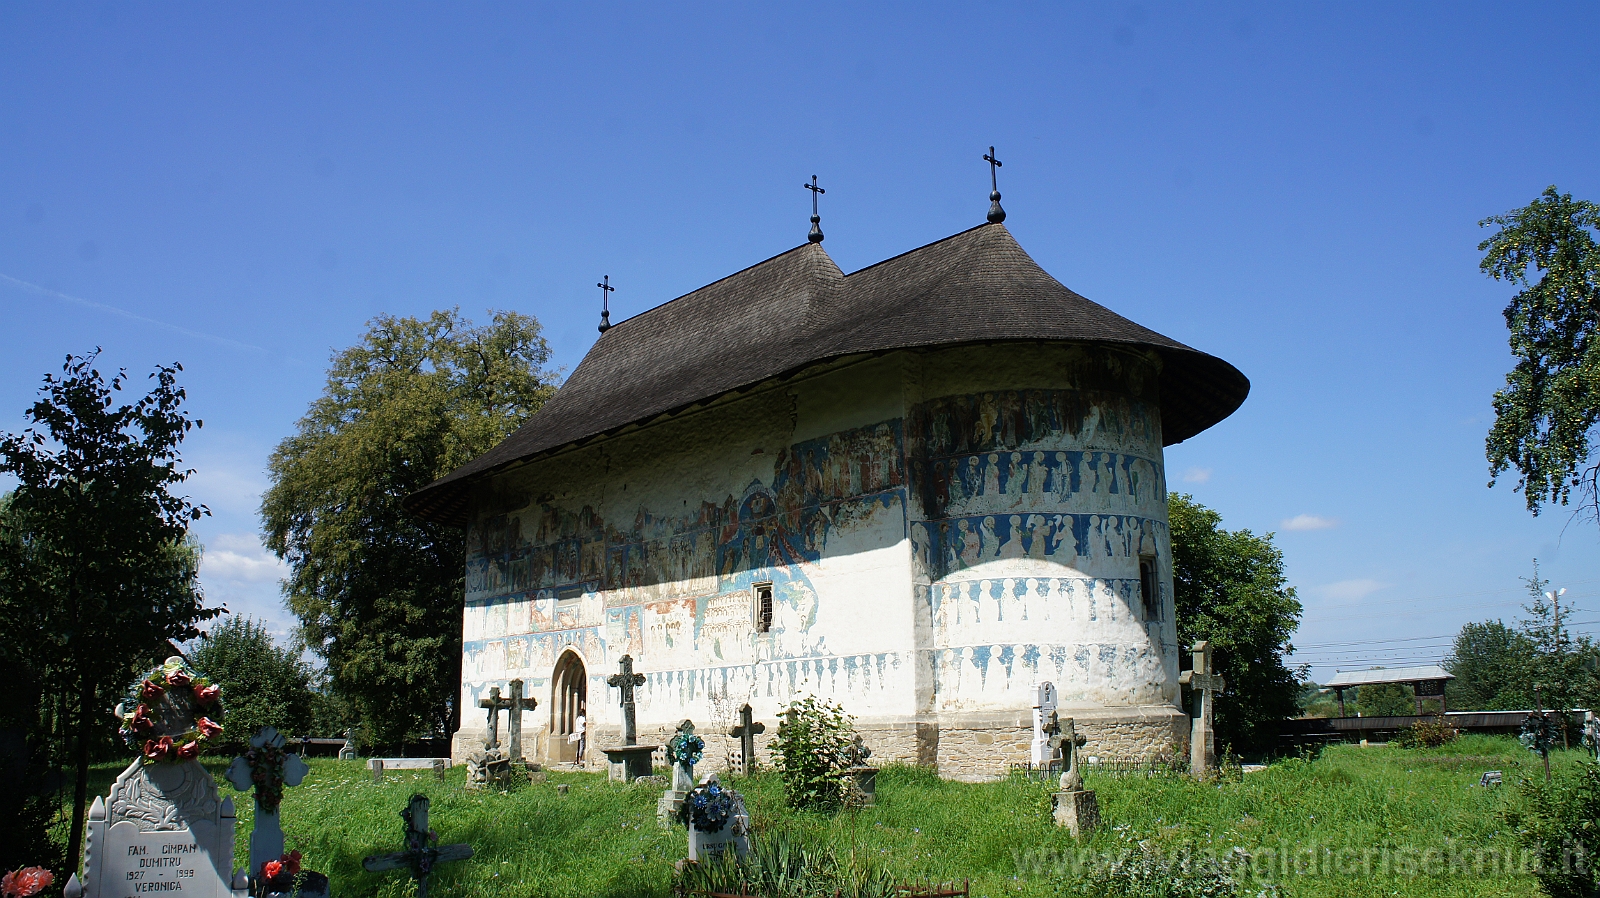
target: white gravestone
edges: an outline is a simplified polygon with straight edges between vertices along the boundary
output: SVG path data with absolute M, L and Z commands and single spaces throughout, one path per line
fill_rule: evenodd
M 265 863 L 280 859 L 284 852 L 285 843 L 280 818 L 282 790 L 278 790 L 276 796 L 268 797 L 265 786 L 254 781 L 254 772 L 259 768 L 269 772 L 277 767 L 284 787 L 298 786 L 310 770 L 298 755 L 283 752 L 285 739 L 275 728 L 268 726 L 262 728 L 250 741 L 251 750 L 243 757 L 235 758 L 224 776 L 236 790 L 245 791 L 255 788 L 254 828 L 251 832 L 249 874 L 258 877 Z
M 742 797 L 739 793 L 722 786 L 714 772 L 705 777 L 696 791 L 707 790 L 714 786 L 723 794 L 731 798 L 733 807 L 728 822 L 716 832 L 702 832 L 697 829 L 692 819 L 688 822 L 688 860 L 696 862 L 708 860 L 721 855 L 732 848 L 737 856 L 744 857 L 749 851 L 750 819 Z
M 183 760 L 168 752 L 163 760 L 137 759 L 116 780 L 105 800 L 97 796 L 88 816 L 83 881 L 74 873 L 64 889 L 65 898 L 141 898 L 163 894 L 167 898 L 244 898 L 246 878 L 232 870 L 236 816 L 232 800 L 222 798 L 212 777 L 193 756 Z M 138 738 L 176 743 L 192 738 L 201 709 L 191 696 L 198 675 L 176 656 L 147 675 L 146 683 L 161 677 L 160 690 L 150 692 L 138 707 L 149 711 L 139 717 Z M 168 684 L 164 676 L 175 671 L 182 678 Z M 213 694 L 210 714 L 220 714 Z
M 159 769 L 149 778 L 144 770 L 127 770 L 112 791 L 112 803 L 97 797 L 89 815 L 85 857 L 85 879 L 81 884 L 74 873 L 65 891 L 67 898 L 136 898 L 165 892 L 171 898 L 244 898 L 247 883 L 242 871 L 236 876 L 231 871 L 236 820 L 231 799 L 218 800 L 217 788 L 197 762 L 188 762 L 195 770 Z M 196 772 L 207 780 L 203 785 L 196 783 Z
M 1044 730 L 1050 716 L 1057 708 L 1058 700 L 1056 687 L 1051 682 L 1047 681 L 1036 685 L 1036 698 L 1033 708 L 1033 737 L 1031 747 L 1031 762 L 1034 767 L 1043 767 L 1051 760 L 1050 737 Z

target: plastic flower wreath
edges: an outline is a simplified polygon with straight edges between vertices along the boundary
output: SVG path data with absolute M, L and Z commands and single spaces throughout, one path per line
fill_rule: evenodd
M 54 879 L 53 874 L 48 870 L 38 866 L 21 868 L 5 874 L 0 880 L 0 894 L 8 898 L 31 898 L 52 884 Z
M 122 721 L 120 732 L 127 746 L 139 752 L 149 762 L 181 762 L 197 758 L 207 741 L 223 732 L 222 726 L 215 721 L 223 716 L 221 689 L 191 667 L 179 656 L 166 659 L 164 664 L 148 671 L 131 685 L 116 712 Z M 194 712 L 194 729 L 176 735 L 157 732 L 161 715 L 160 705 L 167 701 Z
M 713 781 L 697 786 L 685 799 L 679 810 L 679 821 L 689 823 L 700 833 L 717 833 L 728 825 L 738 802 L 742 798 L 736 791 L 722 787 L 719 783 Z
M 691 732 L 680 732 L 669 741 L 666 750 L 666 758 L 669 764 L 684 764 L 691 767 L 699 763 L 702 757 L 705 744 L 701 737 Z

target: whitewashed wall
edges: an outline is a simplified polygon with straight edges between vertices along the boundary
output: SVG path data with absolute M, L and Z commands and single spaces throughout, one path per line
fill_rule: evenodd
M 478 488 L 469 542 L 462 696 L 465 712 L 455 751 L 463 754 L 481 742 L 484 723 L 476 702 L 518 676 L 541 706 L 525 724 L 529 757 L 545 758 L 552 668 L 563 651 L 577 651 L 587 665 L 589 717 L 604 745 L 620 721 L 617 694 L 603 682 L 626 652 L 648 680 L 638 693 L 640 730 L 658 734 L 688 716 L 706 729 L 746 700 L 767 721 L 793 696 L 811 692 L 839 701 L 876 739 L 879 758 L 935 763 L 953 775 L 986 775 L 1002 768 L 1039 680 L 1056 681 L 1066 710 L 1103 723 L 1134 754 L 1181 738 L 1160 433 L 1153 361 L 1133 354 L 1055 346 L 1014 346 L 894 354 L 777 384 L 509 472 Z M 1138 555 L 1159 559 L 1163 612 L 1147 622 L 1139 598 Z M 774 583 L 776 612 L 772 633 L 755 633 L 752 584 Z

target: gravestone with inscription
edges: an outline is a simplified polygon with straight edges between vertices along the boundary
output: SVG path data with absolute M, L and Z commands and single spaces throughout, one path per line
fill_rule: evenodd
M 247 881 L 243 871 L 233 872 L 235 813 L 232 800 L 221 796 L 213 779 L 197 760 L 206 742 L 221 732 L 221 695 L 217 689 L 179 657 L 172 657 L 134 683 L 117 711 L 125 741 L 141 754 L 116 780 L 106 798 L 96 797 L 89 813 L 83 879 L 74 872 L 64 890 L 66 898 L 234 898 L 246 895 Z

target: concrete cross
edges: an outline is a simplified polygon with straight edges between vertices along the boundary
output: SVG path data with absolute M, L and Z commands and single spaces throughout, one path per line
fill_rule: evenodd
M 623 745 L 628 746 L 637 744 L 634 688 L 644 685 L 646 679 L 644 675 L 634 673 L 632 657 L 626 654 L 619 660 L 619 672 L 607 678 L 608 685 L 620 689 L 620 699 L 623 715 Z
M 1192 689 L 1194 708 L 1191 730 L 1191 774 L 1197 778 L 1205 778 L 1215 764 L 1215 742 L 1213 724 L 1215 694 L 1226 689 L 1225 677 L 1213 672 L 1211 649 L 1208 641 L 1201 640 L 1192 646 L 1193 670 L 1182 672 L 1179 683 Z
M 245 756 L 234 759 L 225 773 L 225 779 L 238 791 L 248 791 L 254 788 L 255 809 L 254 824 L 250 841 L 250 876 L 258 876 L 265 863 L 279 859 L 284 852 L 284 838 L 279 816 L 283 787 L 299 785 L 310 770 L 300 757 L 284 751 L 285 739 L 275 728 L 268 726 L 260 729 L 250 741 L 250 749 Z
M 434 847 L 431 843 L 436 840 L 428 825 L 429 799 L 423 794 L 414 794 L 407 808 L 399 812 L 406 825 L 404 837 L 407 848 L 401 852 L 364 858 L 362 865 L 369 873 L 409 867 L 410 874 L 416 881 L 415 898 L 427 898 L 427 879 L 436 864 L 467 859 L 473 856 L 472 846 L 462 843 Z
M 729 734 L 740 740 L 742 769 L 745 775 L 751 775 L 755 767 L 755 736 L 764 733 L 766 729 L 764 724 L 753 720 L 753 710 L 749 704 L 745 704 L 740 710 L 740 723 L 731 729 Z
M 509 700 L 502 698 L 499 687 L 494 685 L 490 690 L 489 698 L 479 701 L 479 707 L 487 709 L 487 735 L 485 743 L 485 749 L 499 748 L 498 733 L 498 726 L 499 712 L 509 706 Z
M 508 719 L 509 743 L 509 754 L 512 762 L 523 760 L 521 741 L 522 734 L 521 715 L 524 711 L 533 711 L 537 706 L 537 700 L 531 697 L 523 697 L 524 682 L 520 679 L 514 679 L 509 682 L 511 696 L 505 703 Z

